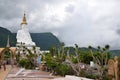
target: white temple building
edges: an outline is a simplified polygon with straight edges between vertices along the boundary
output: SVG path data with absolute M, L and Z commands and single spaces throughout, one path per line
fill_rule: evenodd
M 25 12 L 21 23 L 21 28 L 22 29 L 18 30 L 16 38 L 17 40 L 16 48 L 17 48 L 16 54 L 20 54 L 22 58 L 23 57 L 24 57 L 31 52 L 33 54 L 37 54 L 37 55 L 41 54 L 40 47 L 37 47 L 35 43 L 36 42 L 33 42 L 28 29 L 26 17 L 26 16 Z
M 35 46 L 36 45 L 35 42 L 33 42 L 28 29 L 26 18 L 26 14 L 24 13 L 23 19 L 21 23 L 21 30 L 18 30 L 17 35 L 16 39 L 17 37 L 17 43 L 23 43 L 28 46 Z

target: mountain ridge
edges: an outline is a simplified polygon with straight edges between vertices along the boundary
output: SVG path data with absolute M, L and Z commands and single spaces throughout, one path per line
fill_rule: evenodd
M 50 32 L 45 32 L 47 33 L 30 33 L 33 41 L 35 42 L 37 46 L 41 48 L 43 50 L 49 50 L 50 48 L 51 47 L 56 45 L 60 45 L 61 43 L 57 37 Z M 1 27 L 0 28 L 0 47 L 6 47 L 8 35 L 9 35 L 10 39 L 10 44 L 11 46 L 15 46 L 16 44 L 16 33 L 13 33 L 9 30 L 5 28 Z M 112 55 L 113 56 L 117 55 L 120 56 L 120 50 L 109 50 L 109 51 Z M 89 49 L 85 47 L 81 47 L 80 51 L 81 50 L 83 50 L 88 51 Z M 72 47 L 71 48 L 72 50 Z M 95 51 L 95 48 L 94 49 Z

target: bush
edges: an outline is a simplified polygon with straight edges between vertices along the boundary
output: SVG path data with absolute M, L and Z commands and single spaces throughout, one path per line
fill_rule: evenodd
M 52 57 L 52 55 L 50 54 L 46 54 L 45 57 L 46 64 L 48 69 L 48 71 L 53 72 L 51 73 L 63 76 L 70 74 L 73 74 L 72 68 L 67 65 L 67 64 L 63 62 L 64 61 L 60 59 L 62 58 L 57 56 L 56 57 Z
M 19 66 L 22 67 L 23 67 L 27 69 L 33 69 L 34 67 L 34 66 L 31 62 L 30 60 L 24 58 L 18 62 Z
M 55 68 L 55 72 L 59 75 L 63 76 L 68 75 L 72 75 L 73 73 L 73 71 L 71 67 L 65 64 L 60 64 Z
M 88 52 L 83 52 L 80 54 L 80 58 L 81 62 L 88 64 L 91 62 L 89 61 L 93 61 L 93 59 L 92 55 Z
M 46 54 L 44 61 L 45 59 L 46 63 L 47 66 L 48 70 L 48 71 L 53 72 L 55 67 L 57 66 L 57 64 L 55 60 L 53 58 L 51 54 Z

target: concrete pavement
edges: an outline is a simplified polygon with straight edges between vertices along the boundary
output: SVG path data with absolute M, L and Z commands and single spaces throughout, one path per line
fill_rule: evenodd
M 0 70 L 0 80 L 4 80 L 7 75 L 11 69 L 11 65 L 6 65 L 6 69 L 5 72 L 2 65 L 2 68 Z

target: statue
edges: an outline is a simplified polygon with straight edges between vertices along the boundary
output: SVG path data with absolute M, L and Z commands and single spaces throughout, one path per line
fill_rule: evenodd
M 108 75 L 114 77 L 114 80 L 119 80 L 118 71 L 119 71 L 118 62 L 118 58 L 119 57 L 115 56 L 113 61 L 111 58 L 108 62 Z
M 114 58 L 114 63 L 115 75 L 115 79 L 118 80 L 119 80 L 118 71 L 119 71 L 118 66 L 118 57 L 116 55 Z
M 28 29 L 27 24 L 26 18 L 26 14 L 24 13 L 23 19 L 21 23 L 21 30 L 18 30 L 17 35 L 16 39 L 17 37 L 17 42 L 20 43 L 24 43 L 26 45 L 30 45 L 35 46 L 36 45 L 35 42 L 33 42 Z

